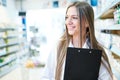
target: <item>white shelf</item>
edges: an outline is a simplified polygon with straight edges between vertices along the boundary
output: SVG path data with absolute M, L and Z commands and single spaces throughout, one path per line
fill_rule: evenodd
M 109 14 L 109 10 L 119 3 L 120 1 L 120 0 L 113 0 L 113 2 L 112 0 L 110 4 L 108 4 L 108 6 L 106 8 L 102 10 L 99 14 L 95 15 L 95 19 L 97 19 L 101 17 L 103 16 L 101 15 L 105 15 L 104 14 L 106 15 Z M 111 10 L 110 12 L 112 12 Z
M 0 45 L 0 49 L 1 48 L 8 46 L 19 45 L 19 43 L 18 42 L 9 44 Z
M 0 26 L 0 40 L 1 38 L 0 49 L 2 51 L 4 48 L 6 52 L 4 53 L 1 52 L 0 56 L 0 58 L 3 58 L 4 59 L 3 62 L 0 63 L 0 78 L 5 75 L 11 71 L 15 68 L 15 65 L 17 65 L 18 58 L 17 54 L 19 51 L 19 47 L 20 45 L 23 49 L 24 47 L 23 43 L 20 43 L 21 39 L 19 39 L 19 34 L 23 34 L 19 32 L 18 28 L 19 26 L 18 27 L 15 25 L 10 25 L 4 24 L 6 25 Z
M 15 63 L 15 65 L 11 67 L 4 71 L 0 72 L 0 77 L 4 76 L 5 75 L 14 69 L 18 67 L 17 66 Z
M 116 24 L 114 25 L 106 26 L 102 25 L 104 26 L 99 26 L 95 27 L 95 29 L 100 30 L 120 30 L 120 24 Z
M 120 49 L 114 46 L 112 46 L 110 50 L 120 57 Z
M 120 30 L 120 24 L 116 24 L 110 25 L 111 23 L 108 22 L 108 25 L 104 25 L 107 24 L 103 21 L 104 22 L 100 25 L 95 26 L 96 34 L 97 32 L 98 36 L 96 36 L 99 41 L 104 43 L 101 44 L 106 48 L 108 49 L 119 57 L 120 57 L 120 48 L 118 47 L 117 47 L 119 43 L 115 43 L 119 41 L 114 40 L 113 42 L 113 35 L 111 32 L 110 34 L 102 33 L 101 30 L 109 30 L 107 31 L 112 30 Z M 103 20 L 104 19 L 111 19 L 112 18 L 113 20 L 114 17 L 113 12 L 115 11 L 115 7 L 119 4 L 120 4 L 120 0 L 111 0 L 113 1 L 109 1 L 112 3 L 108 3 L 106 7 L 105 8 L 101 10 L 102 11 L 96 14 L 98 15 L 95 15 L 95 20 L 99 19 Z M 117 66 L 120 64 L 115 64 L 115 62 L 111 61 L 113 62 L 110 62 L 114 64 L 110 66 L 112 66 L 113 74 L 116 76 L 117 80 L 120 80 L 120 72 L 119 71 L 120 67 Z M 118 40 L 120 39 L 116 38 L 114 38 Z M 107 35 L 104 35 L 105 34 Z M 108 42 L 109 41 L 111 42 Z
M 0 67 L 9 63 L 13 61 L 15 61 L 16 58 L 13 58 L 13 59 L 5 61 L 6 62 L 0 63 Z
M 0 28 L 0 32 L 3 32 L 9 30 L 15 30 L 17 28 Z

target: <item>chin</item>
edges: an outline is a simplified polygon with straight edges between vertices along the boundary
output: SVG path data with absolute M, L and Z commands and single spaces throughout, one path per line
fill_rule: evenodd
M 69 35 L 73 35 L 75 33 L 73 32 L 68 32 Z

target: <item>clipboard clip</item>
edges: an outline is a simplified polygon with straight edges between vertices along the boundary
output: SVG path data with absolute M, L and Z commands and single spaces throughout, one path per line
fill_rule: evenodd
M 82 50 L 78 50 L 79 54 L 81 51 Z M 89 51 L 90 55 L 92 52 L 93 51 Z

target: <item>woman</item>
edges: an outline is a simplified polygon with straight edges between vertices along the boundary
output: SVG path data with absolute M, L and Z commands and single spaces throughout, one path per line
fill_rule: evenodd
M 89 48 L 102 50 L 102 60 L 99 72 L 99 75 L 98 80 L 113 80 L 112 75 L 112 71 L 109 63 L 108 58 L 105 52 L 101 46 L 97 41 L 95 37 L 94 28 L 94 13 L 92 8 L 88 3 L 84 2 L 81 2 L 77 1 L 69 5 L 66 11 L 66 15 L 65 20 L 66 31 L 65 32 L 61 38 L 59 43 L 58 46 L 57 50 L 57 54 L 50 54 L 49 58 L 48 63 L 45 68 L 45 74 L 42 79 L 43 80 L 63 80 L 64 78 L 65 58 L 66 56 L 67 47 L 84 48 Z M 82 25 L 79 24 L 82 23 Z

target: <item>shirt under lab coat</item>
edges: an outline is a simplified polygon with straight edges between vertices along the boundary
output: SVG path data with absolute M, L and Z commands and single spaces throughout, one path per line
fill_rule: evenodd
M 48 59 L 45 67 L 43 71 L 44 71 L 42 75 L 41 74 L 41 79 L 39 80 L 55 80 L 55 73 L 57 61 L 56 62 L 57 58 L 56 60 L 57 54 L 55 49 L 54 51 L 52 51 L 48 57 Z M 98 80 L 112 80 L 112 79 L 109 73 L 106 68 L 103 64 L 101 64 L 99 72 L 99 75 Z M 65 60 L 62 67 L 62 69 L 61 80 L 63 80 L 64 76 Z M 84 43 L 83 48 L 89 48 L 87 44 L 86 43 L 85 41 L 85 45 Z M 70 47 L 74 47 L 70 41 L 69 46 Z

